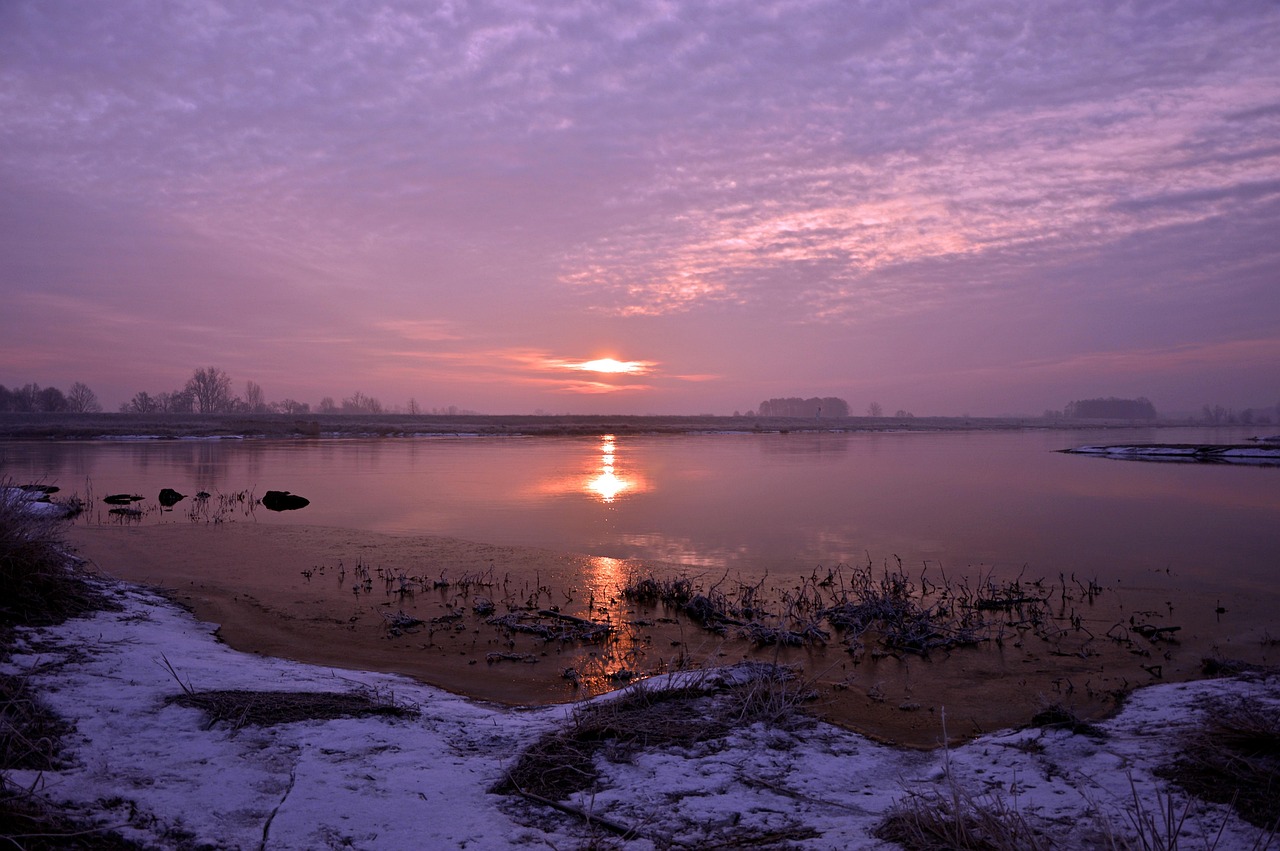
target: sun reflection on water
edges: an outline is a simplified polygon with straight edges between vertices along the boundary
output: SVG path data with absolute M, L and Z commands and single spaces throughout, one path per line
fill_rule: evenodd
M 599 472 L 585 484 L 588 493 L 596 496 L 606 503 L 612 503 L 624 492 L 635 488 L 634 482 L 618 474 L 615 468 L 616 446 L 616 437 L 610 433 L 602 437 L 600 446 L 601 458 Z

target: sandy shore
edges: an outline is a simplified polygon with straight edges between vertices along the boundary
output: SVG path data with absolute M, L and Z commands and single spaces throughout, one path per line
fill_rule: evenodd
M 941 714 L 945 710 L 953 739 L 1024 724 L 1048 705 L 1062 702 L 1088 718 L 1105 716 L 1131 689 L 1156 682 L 1194 679 L 1218 640 L 1207 623 L 1173 634 L 1121 642 L 1104 637 L 1133 615 L 1118 596 L 1104 594 L 1081 613 L 1081 627 L 1052 637 L 1013 630 L 1002 642 L 930 653 L 851 653 L 836 635 L 826 643 L 799 648 L 757 647 L 731 630 L 718 636 L 672 610 L 631 605 L 617 593 L 630 571 L 678 575 L 679 566 L 635 563 L 537 549 L 497 546 L 440 537 L 399 537 L 342 529 L 229 523 L 216 525 L 72 526 L 68 536 L 79 552 L 105 574 L 159 588 L 219 630 L 219 636 L 233 648 L 270 656 L 350 669 L 404 674 L 455 693 L 512 705 L 563 703 L 611 690 L 638 678 L 679 669 L 760 659 L 798 666 L 814 688 L 814 707 L 825 719 L 884 741 L 928 748 L 941 742 Z M 557 640 L 494 626 L 492 617 L 533 609 L 612 625 L 604 641 Z M 494 613 L 476 612 L 482 599 L 494 603 Z M 1267 662 L 1262 648 L 1253 648 L 1254 661 Z M 417 590 L 404 594 L 404 578 Z

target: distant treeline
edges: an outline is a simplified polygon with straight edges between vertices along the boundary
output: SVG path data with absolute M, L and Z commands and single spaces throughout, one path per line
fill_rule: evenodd
M 65 395 L 58 387 L 41 387 L 35 383 L 29 383 L 21 387 L 7 388 L 0 384 L 0 412 L 33 413 L 96 413 L 102 410 L 94 392 L 81 382 L 75 382 Z
M 1157 419 L 1156 409 L 1150 400 L 1144 397 L 1129 399 L 1110 397 L 1072 401 L 1064 407 L 1063 415 L 1068 418 L 1097 419 Z
M 850 416 L 849 406 L 846 401 L 837 397 L 815 397 L 804 399 L 797 397 L 767 399 L 760 404 L 756 415 L 763 417 L 787 417 L 806 418 L 827 417 L 841 418 Z
M 426 409 L 411 397 L 405 405 L 386 406 L 378 399 L 358 391 L 338 401 L 326 396 L 313 408 L 311 404 L 289 398 L 268 402 L 261 386 L 251 380 L 245 382 L 242 394 L 235 394 L 230 374 L 213 366 L 196 369 L 183 385 L 175 389 L 156 393 L 140 391 L 119 407 L 120 412 L 134 414 L 173 413 L 177 414 L 210 413 L 252 414 L 273 413 L 296 415 L 312 413 L 374 414 L 397 413 L 443 415 L 476 415 L 475 411 L 453 406 Z M 9 389 L 0 384 L 0 412 L 33 413 L 99 413 L 103 409 L 94 392 L 81 382 L 75 382 L 66 394 L 56 387 L 40 387 L 36 382 Z

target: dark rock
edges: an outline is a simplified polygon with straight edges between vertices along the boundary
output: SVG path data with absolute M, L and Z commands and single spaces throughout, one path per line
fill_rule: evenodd
M 309 504 L 309 500 L 286 491 L 277 491 L 269 490 L 262 497 L 261 504 L 270 511 L 285 511 L 301 509 Z
M 104 497 L 103 502 L 112 505 L 126 505 L 145 499 L 140 495 L 118 494 L 115 494 Z
M 173 489 L 169 488 L 165 488 L 160 491 L 158 498 L 158 502 L 164 507 L 171 507 L 186 497 L 180 493 Z

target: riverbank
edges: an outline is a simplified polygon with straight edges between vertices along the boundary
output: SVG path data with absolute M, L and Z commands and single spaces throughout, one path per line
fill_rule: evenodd
M 74 524 L 66 532 L 77 551 L 104 574 L 157 588 L 217 628 L 219 637 L 241 651 L 348 669 L 397 673 L 469 697 L 515 706 L 569 703 L 664 673 L 750 661 L 791 665 L 810 686 L 814 711 L 825 720 L 884 742 L 920 748 L 938 747 L 943 711 L 955 741 L 1026 724 L 1049 704 L 1061 704 L 1085 720 L 1105 717 L 1141 684 L 1199 679 L 1206 656 L 1270 665 L 1277 648 L 1256 638 L 1263 626 L 1235 615 L 1223 620 L 1207 602 L 1158 573 L 1141 585 L 1071 584 L 962 575 L 915 577 L 885 565 L 850 566 L 810 577 L 780 577 L 757 586 L 663 562 L 613 559 L 527 547 L 500 546 L 436 536 L 400 536 L 337 528 L 228 522 L 160 525 Z
M 107 583 L 110 610 L 22 633 L 3 669 L 19 676 L 72 728 L 56 767 L 6 771 L 5 784 L 58 806 L 88 841 L 115 848 L 616 848 L 765 847 L 799 849 L 926 847 L 888 842 L 935 818 L 952 837 L 969 836 L 973 847 L 1170 848 L 1183 844 L 1222 849 L 1266 848 L 1267 832 L 1246 823 L 1227 806 L 1191 797 L 1168 779 L 1184 746 L 1197 736 L 1213 706 L 1246 702 L 1266 713 L 1280 712 L 1280 681 L 1261 674 L 1139 689 L 1113 718 L 1092 726 L 1062 721 L 989 734 L 963 746 L 926 753 L 887 747 L 787 709 L 686 742 L 657 740 L 602 750 L 593 762 L 594 780 L 553 800 L 512 790 L 507 780 L 525 755 L 551 754 L 611 699 L 523 711 L 464 699 L 401 677 L 308 665 L 235 651 L 216 638 L 216 629 L 136 585 Z M 648 695 L 615 697 L 620 713 L 657 706 L 662 714 L 677 712 L 706 681 L 654 680 Z M 352 717 L 306 716 L 323 695 L 357 697 L 362 705 L 395 709 Z M 219 717 L 197 698 L 213 696 L 246 709 Z M 274 696 L 270 717 L 247 711 L 252 695 Z M 937 717 L 938 736 L 951 718 Z
M 1185 427 L 1186 422 L 1147 422 L 1029 418 L 917 417 L 854 417 L 833 419 L 730 416 L 599 416 L 577 415 L 549 416 L 500 415 L 320 414 L 289 415 L 279 414 L 30 414 L 0 413 L 0 439 L 65 439 L 72 440 L 123 439 L 274 438 L 437 436 L 537 436 L 673 434 L 734 432 L 960 431 L 964 430 L 1144 428 Z
M 275 848 L 629 848 L 759 847 L 799 849 L 908 847 L 1171 848 L 1180 842 L 1224 849 L 1268 847 L 1277 766 L 1238 751 L 1239 742 L 1280 742 L 1280 680 L 1269 670 L 1238 666 L 1228 678 L 1138 688 L 1108 720 L 1090 724 L 1057 701 L 1030 721 L 955 745 L 957 716 L 946 701 L 929 718 L 935 742 L 954 743 L 931 751 L 893 747 L 823 721 L 811 678 L 774 663 L 711 659 L 702 669 L 657 674 L 608 694 L 545 707 L 507 706 L 458 696 L 403 676 L 293 661 L 230 647 L 219 627 L 140 585 L 95 575 L 83 561 L 66 570 L 54 522 L 10 498 L 0 514 L 5 587 L 11 591 L 0 650 L 4 763 L 0 765 L 0 837 L 19 847 L 142 849 Z M 170 586 L 199 597 L 196 576 L 181 584 L 183 564 L 201 548 L 160 549 L 138 526 L 115 529 L 140 548 L 161 551 Z M 289 576 L 291 565 L 274 561 L 292 542 L 278 539 L 274 554 L 248 533 L 256 559 L 246 559 L 244 575 Z M 415 545 L 454 546 L 453 557 L 484 557 L 465 542 L 431 539 Z M 220 540 L 221 558 L 236 558 L 235 535 Z M 1207 758 L 1233 773 L 1232 781 L 1202 767 Z M 231 596 L 253 607 L 260 601 L 242 589 Z M 367 582 L 354 566 L 344 579 Z M 348 543 L 376 544 L 363 535 Z

